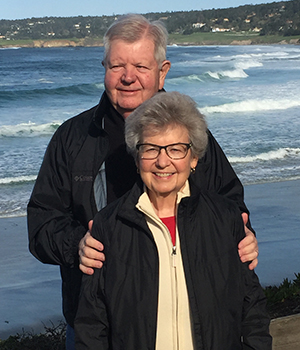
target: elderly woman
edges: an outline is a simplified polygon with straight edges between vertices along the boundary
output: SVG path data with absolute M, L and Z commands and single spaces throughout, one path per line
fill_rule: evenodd
M 265 307 L 265 298 L 256 274 L 239 260 L 237 245 L 245 234 L 239 209 L 234 203 L 218 195 L 201 191 L 189 179 L 189 175 L 194 172 L 198 160 L 204 153 L 207 142 L 206 123 L 193 101 L 186 96 L 173 92 L 169 93 L 161 92 L 137 108 L 126 120 L 125 138 L 128 149 L 135 158 L 141 181 L 135 184 L 132 190 L 97 214 L 94 221 L 93 236 L 104 243 L 106 259 L 103 269 L 95 271 L 93 276 L 83 276 L 83 284 L 75 326 L 76 336 L 76 349 L 160 350 L 173 349 L 179 350 L 202 349 L 227 350 L 250 349 L 271 350 L 271 338 L 268 331 L 269 320 Z

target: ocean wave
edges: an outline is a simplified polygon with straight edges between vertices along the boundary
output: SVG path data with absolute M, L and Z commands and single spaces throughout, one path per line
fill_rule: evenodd
M 253 60 L 253 62 L 261 63 L 266 60 L 268 61 L 275 60 L 283 60 L 288 59 L 291 57 L 291 53 L 284 51 L 275 51 L 271 52 L 259 52 L 247 54 L 248 53 L 242 54 L 234 55 L 227 58 L 236 61 L 249 61 Z
M 176 86 L 187 83 L 197 83 L 197 82 L 201 83 L 204 81 L 202 76 L 201 75 L 193 74 L 191 75 L 183 76 L 171 78 L 167 78 L 166 80 L 166 84 L 174 85 Z
M 259 161 L 263 161 L 278 160 L 283 159 L 289 157 L 300 157 L 300 148 L 280 148 L 280 149 L 255 155 L 254 156 L 234 157 L 228 157 L 228 160 L 232 163 L 249 163 Z
M 219 56 L 215 56 L 211 59 L 209 59 L 209 62 L 224 62 L 226 63 L 231 62 L 231 64 L 233 64 L 235 68 L 240 69 L 247 69 L 252 68 L 259 67 L 263 66 L 263 64 L 259 58 L 261 57 L 250 54 L 241 54 L 243 55 L 226 56 L 228 57 L 217 55 Z
M 21 47 L 2 47 L 4 48 L 0 48 L 0 50 L 12 50 L 21 49 Z
M 62 121 L 54 121 L 50 123 L 40 124 L 33 123 L 31 122 L 18 124 L 16 125 L 4 125 L 0 126 L 0 138 L 3 137 L 38 137 L 44 135 L 52 135 L 62 123 Z
M 20 183 L 31 182 L 35 181 L 37 176 L 35 175 L 29 175 L 27 176 L 22 176 L 12 177 L 0 178 L 0 185 L 4 185 Z
M 223 78 L 237 79 L 241 79 L 249 77 L 248 76 L 244 71 L 243 69 L 234 69 L 232 70 L 226 70 L 217 72 L 213 72 L 209 71 L 207 73 L 211 78 L 219 80 Z
M 201 112 L 205 114 L 222 113 L 231 113 L 252 112 L 262 111 L 279 110 L 285 110 L 290 108 L 299 107 L 300 105 L 300 100 L 293 100 L 285 99 L 279 100 L 265 99 L 263 100 L 246 100 L 238 102 L 234 102 L 226 104 L 215 106 L 208 106 L 201 108 Z
M 21 88 L 12 90 L 13 91 L 4 90 L 0 91 L 0 101 L 15 101 L 24 99 L 37 98 L 41 96 L 46 96 L 61 95 L 65 96 L 76 95 L 93 95 L 95 94 L 99 95 L 99 90 L 104 90 L 104 83 L 98 83 L 96 84 L 84 84 L 74 85 L 62 87 L 53 88 L 31 89 L 25 89 Z M 43 81 L 43 83 L 52 84 L 52 81 Z
M 244 60 L 238 61 L 234 64 L 237 69 L 248 70 L 246 69 L 261 67 L 263 66 L 263 63 L 253 59 L 247 59 L 249 60 Z
M 203 74 L 192 74 L 190 75 L 171 78 L 167 78 L 166 82 L 173 85 L 179 85 L 183 83 L 198 83 L 196 82 L 202 83 L 210 80 L 211 81 L 219 80 L 224 79 L 243 79 L 248 77 L 248 75 L 242 70 L 244 69 L 235 69 L 231 70 L 226 70 L 214 72 L 210 71 L 206 72 Z

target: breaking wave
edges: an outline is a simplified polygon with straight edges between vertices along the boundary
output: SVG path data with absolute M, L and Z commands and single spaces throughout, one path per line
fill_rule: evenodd
M 36 175 L 31 175 L 27 176 L 22 176 L 12 177 L 0 178 L 0 185 L 17 184 L 19 183 L 32 182 L 36 180 Z
M 248 76 L 248 74 L 243 71 L 245 70 L 241 69 L 235 69 L 233 70 L 226 70 L 218 72 L 214 72 L 208 71 L 207 73 L 211 78 L 216 79 L 228 78 L 233 79 L 240 79 L 247 78 Z
M 205 114 L 222 113 L 231 113 L 252 112 L 260 111 L 277 110 L 285 110 L 289 108 L 300 107 L 300 100 L 293 100 L 285 99 L 279 100 L 265 99 L 263 100 L 245 100 L 240 102 L 236 102 L 215 106 L 209 106 L 201 108 L 201 112 Z
M 228 157 L 229 161 L 232 163 L 249 163 L 259 161 L 263 161 L 280 160 L 286 158 L 300 158 L 300 148 L 280 148 L 280 149 L 251 156 L 250 155 L 243 157 Z
M 13 90 L 5 90 L 0 91 L 0 101 L 16 101 L 24 99 L 36 98 L 40 96 L 49 96 L 60 95 L 64 96 L 81 95 L 99 95 L 99 91 L 104 90 L 104 86 L 103 82 L 98 84 L 84 84 L 74 85 L 62 87 L 52 88 L 48 88 L 30 89 L 29 87 L 25 88 L 21 86 Z M 49 85 L 54 84 L 48 80 L 44 80 L 43 83 Z M 0 83 L 0 86 L 6 86 L 5 83 Z
M 40 124 L 33 123 L 31 122 L 18 124 L 16 125 L 4 125 L 0 126 L 0 138 L 5 137 L 37 137 L 47 135 L 52 135 L 62 123 L 62 121 L 54 121 L 50 123 Z

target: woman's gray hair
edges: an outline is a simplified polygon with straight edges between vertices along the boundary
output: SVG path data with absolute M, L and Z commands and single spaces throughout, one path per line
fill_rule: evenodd
M 128 43 L 133 43 L 142 39 L 143 38 L 147 38 L 153 41 L 155 46 L 155 50 L 154 54 L 156 60 L 159 65 L 166 59 L 167 44 L 168 38 L 168 33 L 163 23 L 159 21 L 155 21 L 151 22 L 141 15 L 135 14 L 128 14 L 122 16 L 118 18 L 118 20 L 111 25 L 106 32 L 103 39 L 104 47 L 104 58 L 103 62 L 106 63 L 106 59 L 110 49 L 111 43 L 114 40 L 120 40 L 124 41 Z
M 189 96 L 175 92 L 160 92 L 142 104 L 125 119 L 125 139 L 128 151 L 136 158 L 138 152 L 135 146 L 139 143 L 143 143 L 143 137 L 145 132 L 151 135 L 156 135 L 167 127 L 175 125 L 183 126 L 187 129 L 191 144 L 192 155 L 200 158 L 204 155 L 207 145 L 208 140 L 207 131 L 207 125 L 204 117 L 197 108 L 196 104 Z

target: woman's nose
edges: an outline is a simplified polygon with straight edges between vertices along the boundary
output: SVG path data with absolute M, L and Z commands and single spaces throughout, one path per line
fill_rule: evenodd
M 158 167 L 163 168 L 169 165 L 171 160 L 167 154 L 165 149 L 161 149 L 159 154 L 157 158 L 156 159 L 156 164 Z

